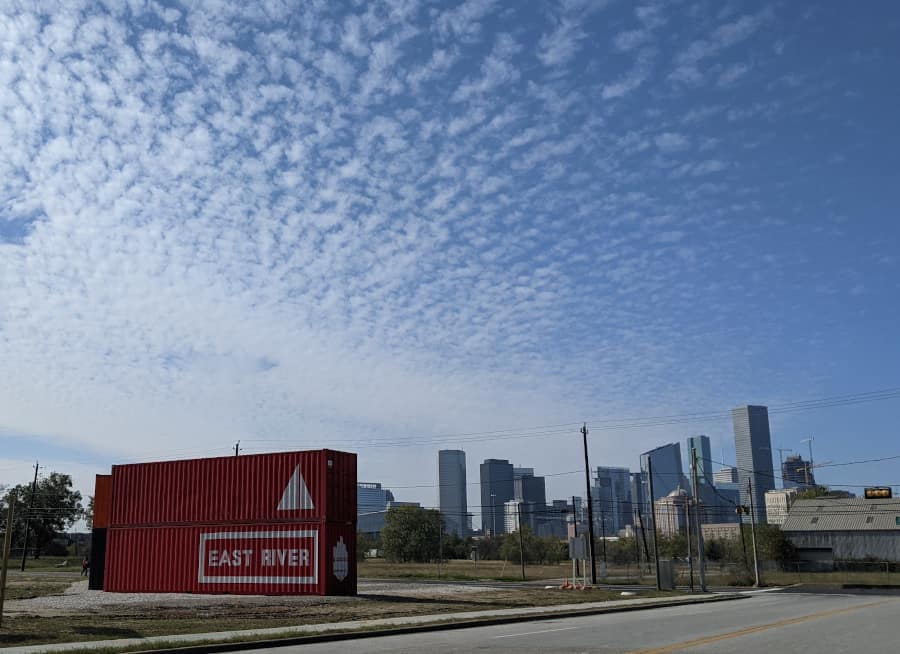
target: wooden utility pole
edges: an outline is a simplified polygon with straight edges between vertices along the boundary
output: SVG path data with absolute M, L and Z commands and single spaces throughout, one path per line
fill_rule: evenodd
M 591 564 L 591 581 L 592 585 L 597 585 L 597 578 L 595 556 L 594 534 L 592 502 L 590 482 L 590 475 L 587 440 L 588 430 L 585 423 L 582 428 L 581 432 L 583 436 L 587 501 L 588 517 L 589 553 Z
M 240 442 L 239 440 L 235 443 L 234 448 L 235 456 L 239 456 Z
M 3 609 L 5 597 L 6 584 L 10 549 L 14 524 L 14 508 L 17 498 L 15 491 L 11 491 L 8 497 L 9 505 L 5 533 L 3 541 L 2 560 L 2 568 L 0 568 L 0 626 L 2 626 Z
M 696 448 L 691 448 L 691 465 L 695 511 L 697 542 L 699 577 L 701 592 L 707 592 L 705 569 L 705 555 L 700 514 L 700 503 Z
M 524 549 L 523 530 L 522 507 L 523 502 L 518 502 L 517 505 L 518 530 L 519 534 L 520 556 L 522 581 L 526 580 L 525 566 Z
M 754 511 L 754 507 L 752 489 L 752 483 L 750 479 L 748 479 L 748 492 L 750 500 L 751 533 L 753 550 L 754 564 L 754 570 L 755 582 L 754 587 L 760 587 L 760 576 L 757 547 L 756 534 L 756 527 Z
M 34 467 L 35 469 L 34 478 L 32 487 L 30 504 L 28 512 L 26 515 L 25 527 L 23 543 L 23 550 L 21 564 L 21 571 L 24 572 L 26 564 L 27 550 L 30 522 L 30 517 L 33 512 L 36 496 L 36 489 L 38 477 L 39 466 L 39 462 L 36 462 Z
M 650 512 L 652 516 L 652 529 L 654 557 L 656 577 L 656 585 L 657 591 L 661 591 L 661 582 L 659 564 L 657 529 L 654 496 L 652 468 L 652 458 L 648 453 L 647 458 L 647 471 L 649 480 L 650 508 Z

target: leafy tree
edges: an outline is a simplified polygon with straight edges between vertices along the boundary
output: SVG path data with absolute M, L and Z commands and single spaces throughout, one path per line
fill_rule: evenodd
M 440 549 L 439 542 L 441 535 L 443 519 L 438 511 L 414 507 L 403 506 L 390 508 L 385 517 L 385 526 L 382 532 L 382 543 L 385 556 L 389 561 L 408 562 L 423 562 L 436 560 Z
M 356 553 L 358 562 L 365 560 L 368 551 L 372 549 L 379 549 L 381 545 L 379 537 L 363 532 L 357 531 L 357 542 Z
M 67 528 L 71 527 L 83 514 L 82 499 L 80 492 L 72 489 L 72 479 L 70 475 L 53 472 L 39 480 L 34 495 L 34 500 L 32 509 L 32 484 L 22 484 L 13 488 L 17 498 L 15 509 L 13 547 L 20 548 L 24 546 L 26 521 L 29 527 L 28 546 L 33 548 L 33 553 L 35 560 L 47 551 L 53 540 Z
M 94 496 L 92 495 L 88 497 L 87 507 L 83 509 L 83 518 L 89 531 L 93 529 L 94 509 Z
M 831 490 L 826 486 L 813 486 L 813 487 L 805 489 L 799 491 L 795 497 L 795 499 L 814 499 L 828 495 Z

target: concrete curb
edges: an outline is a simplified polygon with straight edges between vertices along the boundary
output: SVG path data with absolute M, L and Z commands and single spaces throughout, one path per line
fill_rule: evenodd
M 358 630 L 248 641 L 199 644 L 173 648 L 141 650 L 131 654 L 198 654 L 241 651 L 251 649 L 262 649 L 370 638 L 459 629 L 593 615 L 629 612 L 678 606 L 712 603 L 742 599 L 748 596 L 736 593 L 676 599 L 647 603 L 541 613 L 490 617 L 452 621 L 452 616 L 448 617 L 449 621 L 366 630 Z M 103 647 L 103 640 L 84 645 L 87 650 L 92 646 Z

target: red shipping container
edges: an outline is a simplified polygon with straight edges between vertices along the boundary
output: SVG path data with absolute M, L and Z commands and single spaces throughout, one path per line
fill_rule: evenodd
M 112 466 L 110 524 L 107 536 L 104 590 L 122 592 L 172 592 L 274 594 L 356 594 L 356 454 L 321 450 Z
M 111 475 L 96 475 L 95 480 L 95 484 L 93 508 L 93 528 L 105 528 L 109 527 L 111 500 Z
M 208 523 L 272 523 L 322 519 L 328 522 L 356 522 L 356 454 L 331 450 L 309 451 L 117 465 L 112 468 L 112 500 L 110 526 L 185 525 Z
M 299 522 L 294 524 L 210 525 L 205 526 L 127 527 L 111 528 L 108 533 L 104 590 L 114 592 L 183 592 L 192 593 L 352 595 L 356 593 L 356 540 L 355 525 Z

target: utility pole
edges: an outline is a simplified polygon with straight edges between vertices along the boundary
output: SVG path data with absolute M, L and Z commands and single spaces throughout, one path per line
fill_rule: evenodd
M 696 448 L 691 448 L 691 466 L 693 487 L 693 491 L 695 506 L 695 513 L 697 540 L 698 560 L 700 587 L 702 593 L 707 591 L 705 571 L 705 555 L 700 514 L 700 506 L 699 487 L 697 467 L 697 455 Z
M 754 587 L 760 587 L 760 577 L 757 546 L 756 537 L 756 527 L 754 511 L 754 507 L 752 489 L 752 483 L 750 479 L 748 479 L 748 492 L 750 499 L 751 532 L 754 560 L 754 570 L 755 582 Z
M 592 585 L 597 585 L 597 580 L 595 554 L 592 497 L 591 499 L 590 477 L 587 441 L 588 430 L 585 422 L 581 431 L 583 438 L 587 500 L 588 516 L 589 548 L 589 554 L 591 562 L 591 581 Z
M 691 511 L 690 512 L 691 504 L 690 499 L 685 496 L 685 520 L 687 543 L 687 554 L 689 565 L 690 592 L 694 593 L 694 568 L 692 546 Z M 672 508 L 675 512 L 677 523 L 677 516 L 678 506 L 673 504 Z
M 33 512 L 36 496 L 36 489 L 38 476 L 39 464 L 37 461 L 34 466 L 35 470 L 29 509 L 26 515 L 25 528 L 23 543 L 23 551 L 21 563 L 21 571 L 24 572 L 26 564 L 27 550 L 30 522 L 30 517 Z
M 234 448 L 235 455 L 236 457 L 239 455 L 239 451 L 240 447 L 239 448 L 240 442 L 239 440 L 235 443 Z
M 640 525 L 641 537 L 643 544 L 645 558 L 648 566 L 647 572 L 650 573 L 650 554 L 647 541 L 646 534 L 645 524 L 640 509 L 638 509 L 638 520 L 640 521 Z
M 525 569 L 524 550 L 523 531 L 522 508 L 522 502 L 518 502 L 517 505 L 518 530 L 519 534 L 520 556 L 522 579 L 524 582 L 526 579 Z
M 649 481 L 650 505 L 650 512 L 652 516 L 652 529 L 654 557 L 656 577 L 656 585 L 657 591 L 661 591 L 661 582 L 659 566 L 658 544 L 657 533 L 653 484 L 652 463 L 652 458 L 648 453 L 647 458 L 647 465 Z
M 601 533 L 602 552 L 604 577 L 606 576 L 607 566 L 607 551 L 605 527 L 605 513 L 604 513 L 602 500 L 600 500 L 600 511 Z
M 443 519 L 439 512 L 438 516 L 439 526 L 439 547 L 438 570 L 438 578 L 441 579 L 441 570 L 443 554 Z
M 17 497 L 15 491 L 11 491 L 8 496 L 9 503 L 5 534 L 3 542 L 2 559 L 2 569 L 0 569 L 0 626 L 2 626 L 3 609 L 5 598 L 6 584 L 10 550 L 12 535 L 14 524 L 14 507 L 17 501 Z
M 577 517 L 576 500 L 576 496 L 572 496 L 572 514 L 573 536 L 574 540 L 578 538 L 577 525 Z M 578 559 L 574 559 L 575 567 L 575 572 L 576 576 L 580 574 L 580 567 Z

